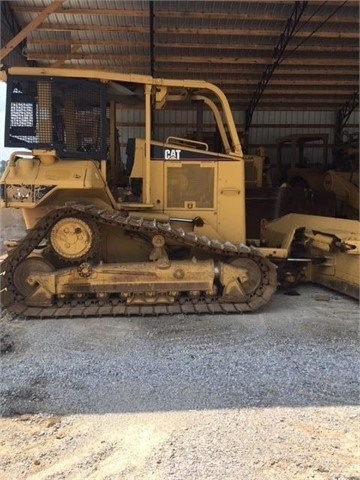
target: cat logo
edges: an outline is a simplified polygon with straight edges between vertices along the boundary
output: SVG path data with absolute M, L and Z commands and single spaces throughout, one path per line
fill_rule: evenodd
M 164 156 L 165 160 L 179 160 L 181 151 L 180 149 L 165 149 L 164 152 Z

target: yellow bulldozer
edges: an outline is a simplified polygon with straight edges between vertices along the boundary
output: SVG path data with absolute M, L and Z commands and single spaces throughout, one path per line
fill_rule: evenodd
M 302 278 L 313 279 L 356 297 L 358 293 L 359 222 L 350 222 L 332 232 L 331 223 L 311 223 L 306 217 L 278 223 L 272 228 L 272 222 L 263 225 L 264 238 L 247 243 L 245 227 L 245 161 L 228 101 L 219 87 L 203 81 L 158 79 L 146 76 L 85 70 L 13 67 L 2 73 L 2 79 L 7 82 L 5 145 L 20 149 L 13 153 L 1 178 L 1 207 L 21 209 L 27 231 L 23 239 L 5 242 L 9 251 L 1 264 L 1 303 L 9 312 L 38 318 L 49 317 L 101 315 L 148 315 L 186 313 L 232 313 L 257 310 L 269 302 L 279 282 Z M 185 104 L 187 108 L 199 101 L 210 111 L 221 140 L 219 151 L 210 151 L 207 143 L 176 136 L 157 139 L 153 121 L 156 111 Z M 127 139 L 126 162 L 122 162 L 116 126 L 118 108 L 135 108 L 142 112 L 143 123 L 142 136 Z M 348 259 L 345 276 L 339 262 L 340 253 Z
M 293 134 L 277 139 L 277 169 L 280 183 L 284 182 L 292 187 L 300 187 L 314 191 L 320 191 L 333 192 L 336 199 L 336 216 L 344 218 L 359 219 L 359 157 L 358 138 L 347 145 L 346 143 L 336 147 L 335 161 L 330 164 L 328 158 L 329 134 Z M 320 158 L 311 158 L 316 147 Z M 286 156 L 286 146 L 291 150 Z M 325 202 L 329 201 L 325 196 Z M 356 146 L 352 145 L 356 142 Z

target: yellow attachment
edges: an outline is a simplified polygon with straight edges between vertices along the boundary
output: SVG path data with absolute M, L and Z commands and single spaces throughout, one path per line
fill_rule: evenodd
M 93 233 L 89 224 L 78 218 L 69 217 L 58 221 L 52 229 L 50 236 L 50 243 L 57 254 L 63 258 L 71 260 L 83 258 L 91 249 L 95 240 L 93 237 Z
M 270 248 L 286 245 L 290 254 L 292 241 L 297 235 L 297 244 L 302 243 L 305 248 L 304 255 L 313 260 L 307 272 L 307 280 L 318 283 L 359 299 L 360 277 L 360 222 L 353 220 L 298 214 L 290 214 L 270 222 L 263 223 L 262 238 Z

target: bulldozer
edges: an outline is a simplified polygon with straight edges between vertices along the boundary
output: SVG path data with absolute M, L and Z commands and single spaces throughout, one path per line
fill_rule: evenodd
M 324 180 L 324 188 L 326 191 L 335 192 L 337 199 L 339 216 L 352 219 L 359 219 L 360 194 L 359 189 L 359 132 L 351 133 L 344 130 L 342 140 L 333 150 L 334 162 L 333 168 L 326 173 Z
M 334 161 L 330 163 L 328 159 L 329 134 L 294 134 L 277 139 L 277 166 L 279 182 L 284 182 L 292 187 L 299 187 L 316 192 L 333 192 L 336 201 L 335 208 L 335 216 L 343 218 L 359 219 L 359 158 L 358 139 L 355 135 L 350 137 L 349 143 L 338 145 L 333 153 Z M 321 157 L 313 159 L 305 155 L 316 147 Z M 329 198 L 325 196 L 323 206 L 329 205 Z M 290 147 L 289 156 L 285 151 L 285 147 Z
M 238 313 L 260 309 L 271 300 L 279 281 L 314 275 L 309 267 L 312 261 L 306 250 L 311 234 L 302 224 L 292 223 L 291 231 L 283 237 L 276 235 L 249 243 L 246 238 L 245 191 L 245 160 L 228 100 L 219 87 L 204 81 L 160 79 L 148 76 L 89 70 L 14 67 L 0 73 L 7 86 L 5 146 L 19 149 L 11 155 L 0 181 L 0 207 L 21 209 L 27 232 L 23 239 L 6 241 L 7 253 L 1 264 L 1 305 L 11 313 L 38 318 L 101 315 L 148 315 L 188 313 Z M 156 139 L 155 113 L 171 105 L 173 109 L 185 104 L 188 109 L 196 102 L 202 102 L 210 112 L 221 139 L 221 149 L 210 151 L 207 143 L 177 136 Z M 135 108 L 143 113 L 142 136 L 126 139 L 126 162 L 122 161 L 118 140 L 116 112 L 120 109 Z M 358 222 L 347 226 L 352 234 L 342 237 L 327 231 L 326 254 L 314 255 L 317 265 L 327 265 L 329 254 L 338 249 L 354 258 L 360 253 Z M 358 284 L 358 272 L 351 266 L 355 274 L 345 279 L 347 285 L 350 281 L 352 296 Z M 305 249 L 299 258 L 291 258 L 293 246 L 301 243 Z M 331 285 L 343 291 L 344 278 Z M 324 244 L 312 240 L 316 248 Z M 336 265 L 331 274 L 337 278 Z M 271 232 L 270 221 L 265 230 Z

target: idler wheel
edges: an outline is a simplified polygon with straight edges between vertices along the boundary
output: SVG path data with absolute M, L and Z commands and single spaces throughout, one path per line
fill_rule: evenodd
M 30 285 L 27 281 L 28 277 L 37 273 L 50 273 L 54 271 L 54 267 L 46 260 L 41 257 L 29 257 L 20 263 L 16 268 L 13 275 L 13 282 L 15 287 L 22 296 L 26 297 L 29 295 L 37 288 L 36 285 Z
M 261 285 L 262 277 L 262 272 L 259 264 L 251 258 L 247 257 L 240 257 L 230 261 L 231 265 L 237 267 L 246 269 L 247 271 L 248 280 L 240 285 L 247 294 L 251 294 L 255 292 L 257 288 Z
M 97 230 L 95 224 L 89 221 L 74 217 L 68 217 L 60 220 L 53 226 L 50 235 L 50 243 L 53 249 L 60 258 L 67 261 L 80 261 L 90 257 L 94 253 L 97 242 Z

